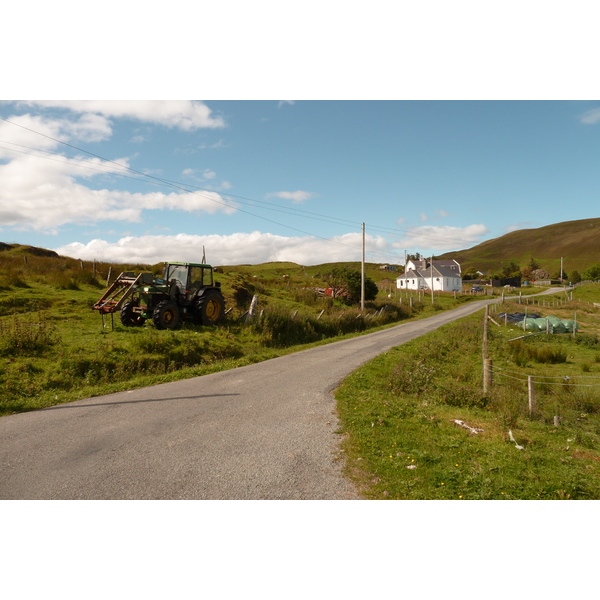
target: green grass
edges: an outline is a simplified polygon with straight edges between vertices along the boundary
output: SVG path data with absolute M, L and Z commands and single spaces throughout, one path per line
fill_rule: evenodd
M 600 343 L 598 339 L 600 316 L 591 304 L 576 300 L 546 313 L 579 311 L 587 324 L 576 337 L 566 334 L 533 336 L 521 342 L 534 350 L 524 364 L 516 365 L 512 339 L 521 332 L 516 329 L 489 325 L 489 354 L 494 362 L 494 382 L 490 393 L 482 394 L 482 314 L 477 314 L 394 349 L 372 361 L 346 379 L 336 393 L 346 454 L 348 475 L 356 481 L 367 499 L 600 499 Z M 536 376 L 534 414 L 529 414 L 527 375 Z M 546 350 L 565 354 L 565 362 L 536 361 Z M 454 423 L 456 419 L 482 431 L 476 434 Z M 498 310 L 516 311 L 523 305 L 507 304 Z M 554 427 L 554 415 L 560 417 L 560 427 Z M 521 450 L 510 440 L 509 430 L 514 437 Z M 598 286 L 590 291 L 597 299 Z
M 471 297 L 437 297 L 433 305 L 414 296 L 411 306 L 407 298 L 388 297 L 384 286 L 380 300 L 367 304 L 364 316 L 357 308 L 320 296 L 311 288 L 324 286 L 325 282 L 298 265 L 278 263 L 248 267 L 221 267 L 217 273 L 230 311 L 221 325 L 208 328 L 187 323 L 178 331 L 157 331 L 149 322 L 139 329 L 121 326 L 118 316 L 101 318 L 91 307 L 101 297 L 109 271 L 113 280 L 122 270 L 160 272 L 160 266 L 93 264 L 60 257 L 24 253 L 26 248 L 18 247 L 0 253 L 0 415 L 41 408 L 82 398 L 195 376 L 253 363 L 290 352 L 388 326 L 410 318 L 420 318 L 451 307 Z M 247 323 L 243 316 L 254 294 L 259 295 L 258 316 Z

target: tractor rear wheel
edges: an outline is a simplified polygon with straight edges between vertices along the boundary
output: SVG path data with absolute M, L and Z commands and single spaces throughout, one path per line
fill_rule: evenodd
M 125 326 L 130 327 L 138 327 L 143 325 L 145 321 L 144 317 L 138 313 L 134 312 L 134 307 L 137 306 L 137 302 L 133 300 L 128 300 L 130 301 L 125 302 L 121 308 L 119 315 L 121 323 Z
M 213 291 L 209 291 L 198 298 L 196 305 L 196 314 L 198 318 L 203 325 L 213 325 L 219 322 L 222 318 L 224 314 L 224 308 L 225 306 L 223 297 L 219 292 Z
M 153 311 L 153 323 L 157 329 L 176 329 L 179 325 L 181 316 L 179 307 L 172 301 L 167 300 L 159 303 Z

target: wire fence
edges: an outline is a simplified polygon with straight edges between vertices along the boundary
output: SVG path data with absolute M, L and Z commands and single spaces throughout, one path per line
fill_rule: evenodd
M 558 376 L 536 375 L 527 374 L 502 368 L 492 364 L 490 366 L 492 375 L 523 382 L 528 383 L 530 380 L 547 385 L 568 385 L 572 387 L 600 387 L 600 377 L 579 375 L 575 376 Z M 575 380 L 597 380 L 599 383 L 579 383 Z M 546 381 L 550 379 L 562 380 L 556 382 Z

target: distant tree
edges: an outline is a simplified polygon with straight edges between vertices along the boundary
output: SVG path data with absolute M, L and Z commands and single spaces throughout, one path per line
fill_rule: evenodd
M 564 280 L 568 278 L 568 277 L 567 273 L 563 270 L 561 276 L 561 272 L 560 269 L 554 273 L 552 277 L 554 279 Z
M 541 266 L 537 260 L 533 257 L 531 257 L 529 262 L 527 266 L 532 272 L 541 268 Z
M 327 284 L 332 288 L 334 297 L 338 296 L 341 290 L 346 290 L 349 296 L 349 300 L 355 302 L 361 299 L 361 274 L 359 271 L 345 267 L 335 267 L 326 277 Z M 365 301 L 375 300 L 378 290 L 377 284 L 369 277 L 365 276 Z
M 575 271 L 572 271 L 570 279 L 571 283 L 578 283 L 582 280 L 582 276 L 581 275 L 578 271 L 574 270 Z M 566 275 L 565 273 L 565 277 L 566 279 Z
M 526 280 L 531 280 L 532 278 L 532 270 L 527 266 L 521 269 L 521 273 L 522 277 Z
M 600 279 L 600 263 L 599 263 L 592 266 L 585 270 L 582 274 L 582 278 L 585 280 L 593 280 Z
M 347 285 L 347 279 L 346 272 L 349 270 L 345 267 L 334 267 L 330 272 L 325 275 L 324 279 L 326 280 L 327 284 L 332 290 L 332 294 L 334 298 L 338 297 L 343 291 L 346 291 Z
M 501 272 L 503 278 L 516 277 L 521 275 L 521 271 L 519 265 L 513 261 L 512 261 L 503 267 Z

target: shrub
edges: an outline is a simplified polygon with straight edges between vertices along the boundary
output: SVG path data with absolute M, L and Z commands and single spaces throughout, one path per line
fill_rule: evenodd
M 55 327 L 47 322 L 44 313 L 40 313 L 36 318 L 24 318 L 16 315 L 10 320 L 0 320 L 0 355 L 4 355 L 19 354 L 23 355 L 39 353 L 58 343 L 60 339 Z
M 457 384 L 450 385 L 440 393 L 440 401 L 447 405 L 459 407 L 485 407 L 487 403 L 488 399 L 480 395 L 475 387 L 476 386 L 456 383 Z
M 528 345 L 519 340 L 509 347 L 515 364 L 520 367 L 525 367 L 531 361 L 548 364 L 556 364 L 565 363 L 567 359 L 567 353 L 553 346 L 546 346 L 539 348 Z
M 437 370 L 427 359 L 416 356 L 412 356 L 402 363 L 397 364 L 392 373 L 391 389 L 394 393 L 413 395 L 432 392 L 435 388 L 435 379 L 437 374 Z

